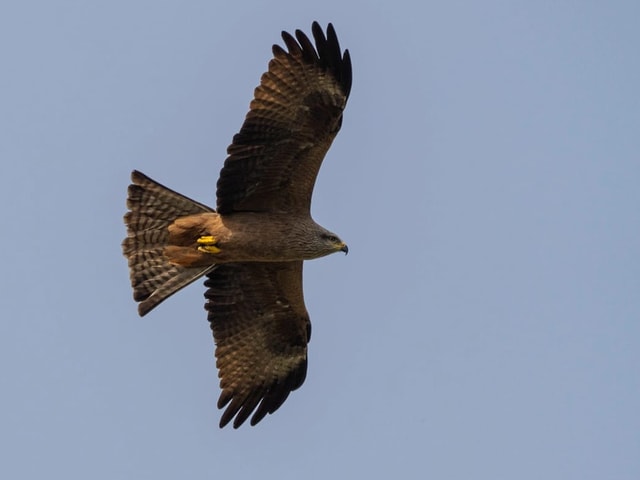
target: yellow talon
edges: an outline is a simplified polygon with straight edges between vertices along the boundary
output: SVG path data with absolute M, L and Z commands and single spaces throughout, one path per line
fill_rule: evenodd
M 220 248 L 216 247 L 217 239 L 212 236 L 203 236 L 197 239 L 197 243 L 201 245 L 197 247 L 198 251 L 205 253 L 216 254 L 220 252 Z
M 199 246 L 198 249 L 198 251 L 206 253 L 215 254 L 219 253 L 221 251 L 218 247 L 212 246 Z
M 197 239 L 197 243 L 202 244 L 209 245 L 213 245 L 217 243 L 217 239 L 213 236 L 208 235 L 210 236 L 202 236 Z

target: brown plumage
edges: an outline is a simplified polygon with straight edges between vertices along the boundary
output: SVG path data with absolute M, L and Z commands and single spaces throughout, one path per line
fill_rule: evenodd
M 180 195 L 134 170 L 128 192 L 126 222 L 128 235 L 123 244 L 123 253 L 128 258 L 132 287 L 140 316 L 144 315 L 175 292 L 206 274 L 206 308 L 216 344 L 216 355 L 222 391 L 217 407 L 225 409 L 220 422 L 221 427 L 230 422 L 237 428 L 252 414 L 251 425 L 279 408 L 289 394 L 304 382 L 307 365 L 307 349 L 311 328 L 303 297 L 302 284 L 302 262 L 340 251 L 347 252 L 347 247 L 336 235 L 315 223 L 310 216 L 311 197 L 319 168 L 326 153 L 342 124 L 342 115 L 351 87 L 351 64 L 348 51 L 341 51 L 333 26 L 329 23 L 326 34 L 315 21 L 312 28 L 315 47 L 305 34 L 297 29 L 295 36 L 282 32 L 287 51 L 275 44 L 268 70 L 262 77 L 241 130 L 234 137 L 217 184 L 217 210 Z

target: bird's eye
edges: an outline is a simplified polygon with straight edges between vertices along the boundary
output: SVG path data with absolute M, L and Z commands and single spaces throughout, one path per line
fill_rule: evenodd
M 338 238 L 332 235 L 328 235 L 327 238 L 330 242 L 335 243 L 339 242 L 338 241 Z

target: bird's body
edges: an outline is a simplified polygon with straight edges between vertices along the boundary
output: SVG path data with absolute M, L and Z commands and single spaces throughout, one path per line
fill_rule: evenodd
M 207 275 L 206 308 L 216 344 L 216 354 L 222 392 L 217 407 L 226 407 L 219 426 L 233 420 L 234 427 L 239 427 L 254 411 L 251 423 L 255 424 L 282 404 L 290 392 L 301 385 L 306 375 L 307 349 L 311 328 L 302 293 L 302 262 L 340 251 L 347 252 L 346 244 L 335 234 L 318 225 L 310 216 L 311 196 L 320 165 L 342 123 L 342 114 L 351 88 L 351 65 L 348 51 L 342 52 L 330 23 L 326 35 L 316 22 L 312 29 L 315 45 L 299 30 L 294 37 L 282 32 L 288 51 L 273 46 L 274 57 L 256 90 L 243 126 L 234 138 L 217 184 L 217 208 L 213 209 L 167 188 L 137 171 L 133 171 L 127 199 L 128 213 L 124 216 L 129 235 L 123 242 L 123 251 L 129 262 L 131 282 L 140 315 L 144 315 L 174 293 L 202 276 Z
M 326 235 L 334 235 L 317 224 L 309 216 L 296 218 L 282 213 L 271 214 L 242 212 L 226 215 L 212 212 L 181 217 L 168 226 L 169 239 L 165 254 L 171 263 L 187 267 L 193 267 L 236 262 L 261 262 L 311 260 L 335 252 L 335 248 L 324 248 L 315 241 L 320 232 Z M 210 236 L 216 239 L 215 246 L 221 251 L 213 255 L 199 249 L 198 238 Z M 269 225 L 268 229 L 264 227 L 265 223 Z

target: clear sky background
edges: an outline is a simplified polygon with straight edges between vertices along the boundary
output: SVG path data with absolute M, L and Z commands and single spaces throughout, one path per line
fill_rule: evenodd
M 265 2 L 72 1 L 4 2 L 0 8 L 0 181 L 2 267 L 0 309 L 0 478 L 12 479 L 342 478 L 636 480 L 640 477 L 640 8 L 638 1 L 414 1 L 273 1 Z M 354 83 L 342 130 L 323 164 L 314 194 L 313 217 L 348 241 L 351 251 L 305 264 L 305 294 L 313 325 L 307 383 L 258 426 L 218 430 L 218 382 L 201 281 L 189 287 L 144 318 L 138 319 L 120 246 L 129 173 L 134 168 L 201 202 L 215 205 L 215 183 L 233 134 L 239 129 L 256 86 L 282 30 L 309 29 L 312 21 L 333 22 L 341 42 L 353 55 Z

